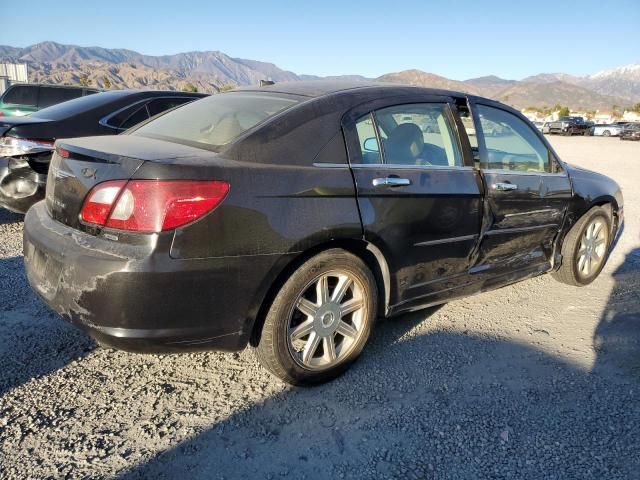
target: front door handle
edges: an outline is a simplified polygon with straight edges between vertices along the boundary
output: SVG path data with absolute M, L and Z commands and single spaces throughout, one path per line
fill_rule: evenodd
M 509 183 L 496 183 L 492 185 L 493 190 L 506 191 L 511 191 L 519 189 L 517 188 L 519 187 L 515 184 Z
M 374 187 L 385 186 L 396 187 L 403 186 L 407 186 L 411 184 L 410 180 L 406 178 L 390 177 L 386 177 L 382 178 L 375 178 L 372 182 Z

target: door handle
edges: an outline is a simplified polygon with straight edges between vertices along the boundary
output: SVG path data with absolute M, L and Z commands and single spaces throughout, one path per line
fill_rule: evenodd
M 375 178 L 372 182 L 374 187 L 385 186 L 396 187 L 403 186 L 407 186 L 411 184 L 410 180 L 406 178 L 390 177 L 386 177 L 382 178 Z
M 519 187 L 515 184 L 509 183 L 505 183 L 499 182 L 501 183 L 496 183 L 492 185 L 493 190 L 506 191 L 511 191 L 519 189 L 517 188 Z

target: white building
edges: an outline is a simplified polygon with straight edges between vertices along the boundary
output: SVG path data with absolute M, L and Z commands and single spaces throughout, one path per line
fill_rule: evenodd
M 16 83 L 24 83 L 28 82 L 28 75 L 27 64 L 0 63 L 0 95 L 4 92 L 9 85 Z
M 625 111 L 623 114 L 622 119 L 623 121 L 636 122 L 640 122 L 640 113 L 635 112 L 631 111 Z
M 616 121 L 616 117 L 614 117 L 612 112 L 606 111 L 597 111 L 595 115 L 593 116 L 592 121 L 596 124 L 610 124 Z

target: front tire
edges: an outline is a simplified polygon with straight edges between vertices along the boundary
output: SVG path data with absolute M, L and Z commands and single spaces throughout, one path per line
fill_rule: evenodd
M 347 370 L 360 354 L 369 337 L 377 312 L 377 286 L 372 272 L 360 258 L 342 249 L 331 249 L 314 256 L 302 264 L 281 287 L 267 313 L 256 351 L 260 363 L 273 374 L 291 385 L 312 385 L 332 380 Z
M 562 247 L 562 263 L 560 267 L 553 275 L 560 282 L 575 286 L 585 286 L 593 282 L 602 270 L 608 257 L 611 240 L 611 218 L 609 209 L 601 207 L 595 207 L 590 210 L 574 225 L 565 238 Z

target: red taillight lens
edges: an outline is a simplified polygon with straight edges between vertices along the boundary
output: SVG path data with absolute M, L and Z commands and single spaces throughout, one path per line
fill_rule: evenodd
M 81 211 L 81 219 L 88 223 L 100 225 L 105 225 L 109 218 L 109 215 L 123 187 L 127 184 L 127 180 L 117 180 L 115 181 L 110 181 L 99 184 L 91 190 L 85 201 Z
M 229 190 L 229 184 L 221 181 L 149 180 L 133 180 L 129 181 L 110 181 L 102 183 L 93 188 L 86 199 L 81 212 L 81 218 L 84 222 L 125 230 L 148 233 L 173 229 L 194 221 L 211 211 L 223 201 Z

